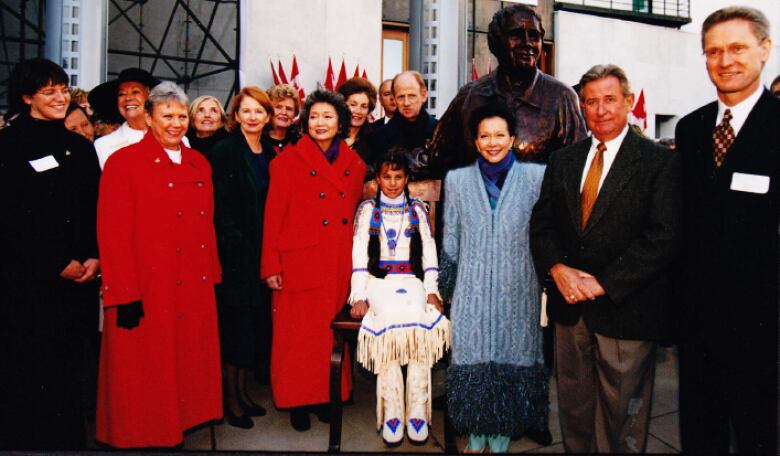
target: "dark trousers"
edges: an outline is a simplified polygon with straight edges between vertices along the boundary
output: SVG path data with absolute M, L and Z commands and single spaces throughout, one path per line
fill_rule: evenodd
M 570 326 L 555 324 L 556 370 L 557 374 L 559 414 L 564 447 L 566 453 L 639 453 L 645 450 L 651 408 L 655 366 L 656 343 L 651 341 L 614 339 L 590 331 L 581 318 L 576 325 Z
M 683 453 L 701 455 L 728 454 L 730 446 L 730 427 L 734 432 L 737 453 L 754 454 L 775 454 L 777 433 L 777 341 L 764 340 L 749 331 L 733 331 L 695 340 L 687 340 L 679 343 L 679 378 L 680 434 Z

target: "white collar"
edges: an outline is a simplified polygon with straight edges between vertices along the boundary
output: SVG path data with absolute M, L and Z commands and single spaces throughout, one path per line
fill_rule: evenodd
M 718 97 L 718 113 L 716 119 L 715 125 L 717 125 L 721 122 L 726 109 L 730 109 L 732 116 L 730 123 L 734 131 L 735 136 L 738 134 L 745 122 L 748 116 L 761 96 L 763 91 L 763 85 L 760 85 L 750 96 L 733 106 L 727 106 Z
M 403 192 L 398 196 L 394 198 L 390 198 L 385 195 L 380 189 L 380 202 L 389 205 L 403 205 L 405 201 L 405 195 Z
M 604 143 L 607 149 L 605 153 L 611 152 L 616 153 L 619 149 L 622 143 L 628 132 L 629 126 L 627 122 L 620 134 L 616 137 L 612 139 L 605 142 Z M 594 136 L 592 136 L 592 142 L 591 149 L 595 149 L 600 141 Z

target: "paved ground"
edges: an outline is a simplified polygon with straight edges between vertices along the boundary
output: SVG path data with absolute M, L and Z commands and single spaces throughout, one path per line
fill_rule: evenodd
M 274 410 L 270 397 L 269 387 L 255 385 L 253 381 L 252 395 L 256 402 L 266 407 L 270 411 L 266 417 L 255 418 L 255 426 L 248 431 L 223 424 L 217 425 L 215 429 L 218 451 L 292 451 L 325 452 L 328 445 L 328 425 L 318 422 L 312 414 L 312 429 L 303 433 L 293 430 L 289 423 L 289 414 Z M 371 376 L 357 374 L 355 378 L 354 405 L 344 408 L 342 452 L 444 452 L 442 412 L 434 412 L 432 436 L 424 447 L 412 446 L 406 442 L 400 448 L 386 449 L 375 430 L 375 383 Z M 677 358 L 675 349 L 659 349 L 649 440 L 647 453 L 679 453 L 677 398 Z M 557 414 L 557 398 L 554 379 L 551 383 L 551 405 L 550 424 L 554 440 L 552 446 L 542 447 L 526 438 L 511 442 L 509 453 L 563 453 Z M 186 437 L 184 450 L 210 450 L 210 430 L 206 428 L 193 432 Z M 443 371 L 436 371 L 434 379 L 434 394 L 442 393 Z M 463 449 L 466 444 L 464 439 L 458 438 L 458 448 Z

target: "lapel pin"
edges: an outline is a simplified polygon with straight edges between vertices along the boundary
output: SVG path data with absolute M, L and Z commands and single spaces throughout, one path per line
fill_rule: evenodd
M 65 153 L 66 156 L 70 156 L 71 155 L 71 151 L 70 150 L 66 150 Z
M 158 157 L 156 158 L 155 159 L 154 163 L 160 163 L 160 158 Z

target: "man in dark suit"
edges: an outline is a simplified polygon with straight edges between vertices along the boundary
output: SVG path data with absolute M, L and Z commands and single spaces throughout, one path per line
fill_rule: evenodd
M 384 116 L 371 123 L 372 130 L 375 130 L 384 126 L 391 120 L 397 109 L 393 93 L 392 85 L 393 79 L 385 79 L 379 87 L 379 101 L 383 109 Z
M 729 452 L 731 428 L 738 453 L 776 453 L 778 282 L 778 222 L 780 147 L 780 102 L 761 85 L 761 71 L 770 54 L 769 22 L 762 13 L 751 8 L 734 7 L 717 10 L 705 20 L 702 27 L 702 44 L 709 76 L 717 91 L 718 100 L 698 109 L 681 119 L 676 128 L 676 144 L 683 163 L 685 230 L 680 272 L 680 302 L 678 316 L 681 442 L 683 451 L 690 454 L 721 454 Z
M 587 124 L 594 136 L 554 152 L 549 160 L 539 199 L 533 211 L 530 229 L 531 246 L 537 272 L 546 283 L 549 317 L 555 324 L 556 365 L 559 411 L 565 452 L 631 453 L 644 451 L 650 414 L 657 341 L 667 338 L 670 295 L 669 267 L 679 252 L 682 235 L 681 217 L 682 203 L 679 159 L 676 154 L 641 137 L 628 127 L 627 120 L 634 98 L 624 71 L 615 65 L 597 65 L 582 76 L 580 99 Z

